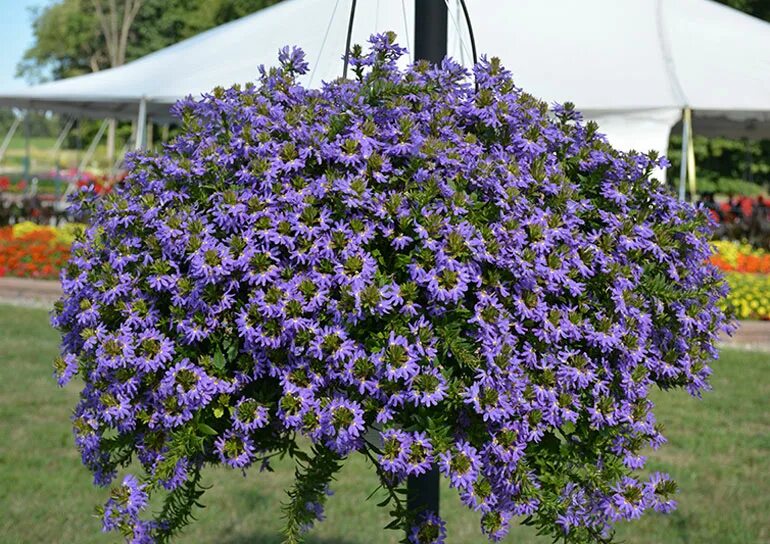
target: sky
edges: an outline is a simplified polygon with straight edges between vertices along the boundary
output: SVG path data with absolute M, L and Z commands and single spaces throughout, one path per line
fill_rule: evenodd
M 42 6 L 48 4 L 50 0 L 0 0 L 0 36 L 2 36 L 2 45 L 0 45 L 0 90 L 4 91 L 26 85 L 24 80 L 15 76 L 17 64 L 21 59 L 25 50 L 32 45 L 33 38 L 32 27 L 32 16 L 28 8 Z

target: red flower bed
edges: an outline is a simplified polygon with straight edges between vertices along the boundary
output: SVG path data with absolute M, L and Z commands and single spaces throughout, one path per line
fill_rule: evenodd
M 52 232 L 43 230 L 30 232 L 19 236 L 14 236 L 12 227 L 2 227 L 0 231 L 0 277 L 6 276 L 38 278 L 43 279 L 56 279 L 61 268 L 67 262 L 70 252 L 70 245 L 57 240 Z

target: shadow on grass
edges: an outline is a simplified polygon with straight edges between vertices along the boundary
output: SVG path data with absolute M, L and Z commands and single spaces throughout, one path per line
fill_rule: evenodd
M 670 514 L 671 525 L 675 530 L 682 543 L 690 543 L 691 539 L 689 536 L 689 527 L 690 523 L 686 515 L 677 510 Z
M 219 536 L 211 541 L 219 544 L 281 544 L 285 541 L 283 535 L 278 531 L 264 527 L 252 530 L 244 529 L 234 534 L 230 532 L 221 532 Z M 237 496 L 238 507 L 239 511 L 250 511 L 264 512 L 268 510 L 275 511 L 275 497 L 266 494 L 258 488 L 247 488 L 240 491 Z M 360 539 L 351 539 L 337 535 L 321 537 L 313 534 L 316 527 L 320 524 L 330 523 L 328 519 L 317 523 L 315 527 L 305 534 L 304 544 L 367 544 L 366 535 L 362 535 Z

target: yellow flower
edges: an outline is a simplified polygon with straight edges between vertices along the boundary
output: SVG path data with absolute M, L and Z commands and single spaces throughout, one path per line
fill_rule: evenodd
M 22 237 L 31 233 L 40 232 L 47 232 L 53 235 L 55 243 L 71 244 L 76 239 L 77 235 L 85 229 L 85 225 L 78 223 L 69 223 L 56 227 L 47 226 L 43 225 L 39 225 L 29 221 L 13 224 L 12 229 L 13 237 L 16 238 Z
M 736 316 L 741 319 L 770 319 L 770 275 L 764 274 L 726 273 L 725 277 L 730 289 L 725 306 L 733 308 Z

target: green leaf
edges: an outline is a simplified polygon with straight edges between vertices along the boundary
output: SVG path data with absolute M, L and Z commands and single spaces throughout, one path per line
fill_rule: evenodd
M 201 432 L 206 435 L 213 436 L 215 436 L 219 434 L 217 431 L 210 426 L 204 423 L 200 422 L 201 423 L 198 423 L 197 429 Z
M 567 421 L 563 424 L 562 424 L 561 428 L 565 435 L 569 435 L 575 432 L 576 428 L 575 424 L 571 421 Z
M 227 359 L 231 361 L 235 360 L 235 359 L 238 355 L 240 350 L 239 347 L 239 343 L 237 342 L 233 342 L 229 347 L 227 353 Z
M 221 371 L 225 369 L 226 363 L 226 359 L 224 355 L 221 350 L 217 350 L 214 355 L 213 362 L 215 368 Z

